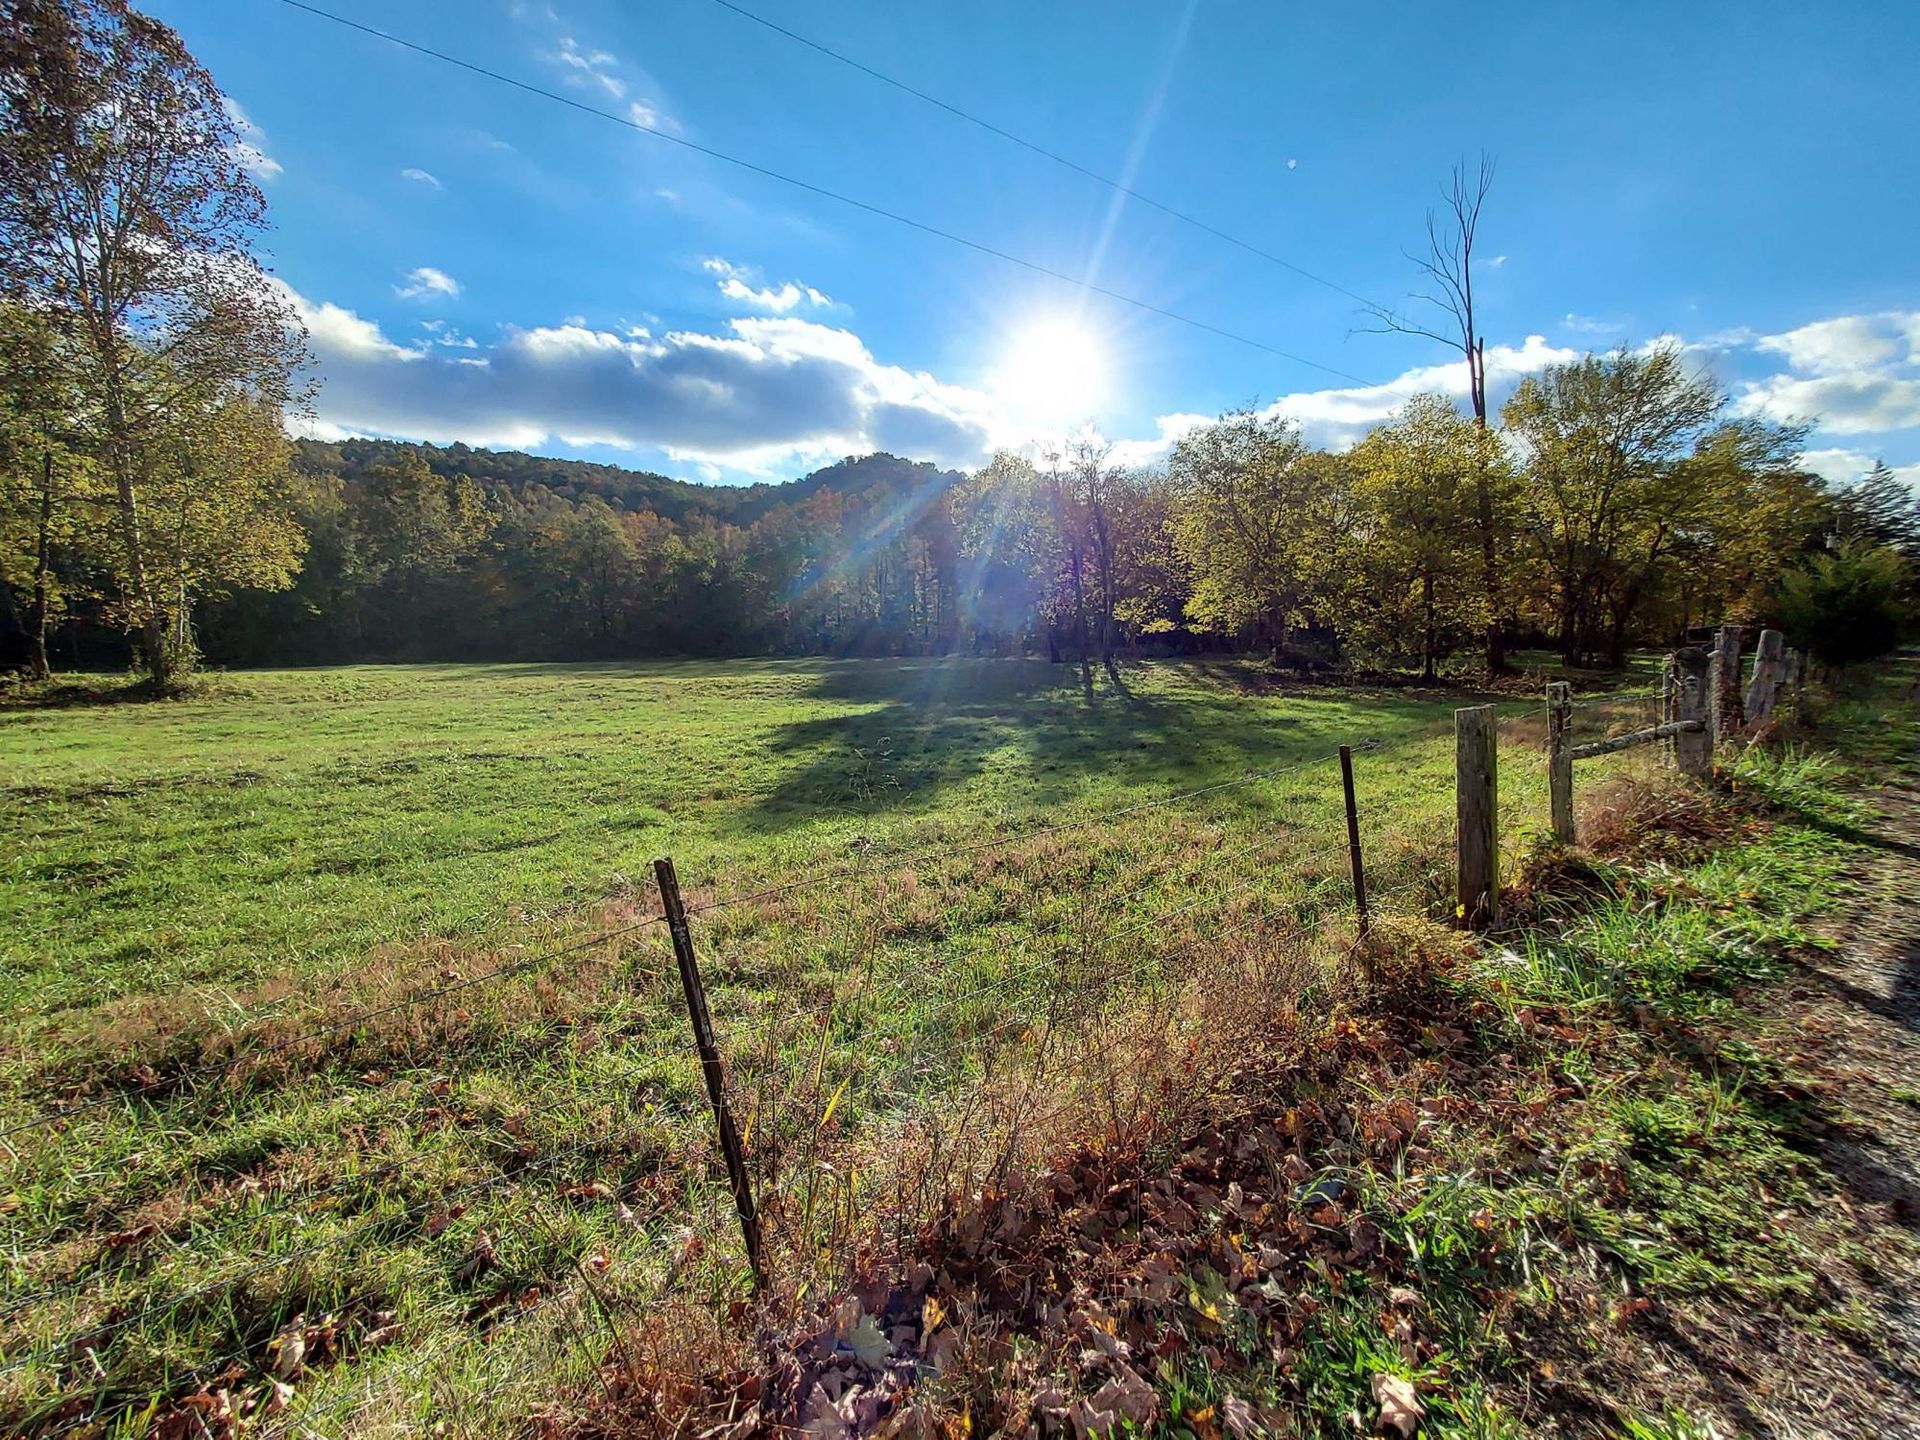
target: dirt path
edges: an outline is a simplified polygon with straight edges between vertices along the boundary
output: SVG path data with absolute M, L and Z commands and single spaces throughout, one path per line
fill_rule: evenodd
M 1663 1354 L 1707 1392 L 1700 1397 L 1740 1434 L 1791 1440 L 1872 1435 L 1920 1437 L 1920 783 L 1917 768 L 1868 797 L 1879 817 L 1867 831 L 1848 833 L 1865 852 L 1851 875 L 1857 888 L 1840 914 L 1822 928 L 1835 947 L 1801 956 L 1794 976 L 1761 1001 L 1762 1046 L 1814 1081 L 1823 1124 L 1812 1148 L 1838 1183 L 1831 1204 L 1850 1221 L 1853 1243 L 1822 1257 L 1821 1270 L 1847 1322 L 1818 1328 L 1701 1309 L 1673 1332 Z

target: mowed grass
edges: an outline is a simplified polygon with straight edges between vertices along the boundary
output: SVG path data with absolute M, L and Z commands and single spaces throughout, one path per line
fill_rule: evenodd
M 1244 667 L 1138 666 L 1131 697 L 1087 705 L 1070 670 L 1037 662 L 956 660 L 544 666 L 361 667 L 222 676 L 194 700 L 0 714 L 0 783 L 7 836 L 0 900 L 6 1004 L 34 1009 L 196 984 L 228 985 L 340 965 L 387 941 L 489 934 L 521 913 L 590 902 L 646 881 L 652 858 L 671 853 L 688 881 L 789 877 L 864 849 L 971 835 L 1043 810 L 1121 804 L 1247 770 L 1329 755 L 1338 744 L 1399 746 L 1447 721 L 1448 701 L 1310 691 L 1300 696 L 1250 694 Z
M 1243 662 L 1129 665 L 1124 690 L 1084 695 L 1072 670 L 1027 661 L 919 660 L 357 668 L 221 676 L 191 700 L 0 714 L 4 1057 L 0 1418 L 50 1434 L 108 1419 L 137 1434 L 146 1402 L 219 1378 L 260 1416 L 281 1405 L 316 1433 L 414 1427 L 451 1415 L 477 1429 L 579 1373 L 668 1288 L 720 1304 L 743 1284 L 662 930 L 649 862 L 670 853 L 699 912 L 697 930 L 764 1203 L 788 1259 L 843 1233 L 888 1182 L 884 1166 L 834 1167 L 836 1150 L 994 1077 L 1001 1053 L 1054 1053 L 1056 1031 L 1098 1029 L 1117 995 L 1165 981 L 1195 944 L 1350 920 L 1336 747 L 1353 745 L 1372 881 L 1388 905 L 1439 905 L 1453 805 L 1451 694 L 1288 687 Z M 1502 813 L 1513 846 L 1545 826 L 1537 702 L 1509 701 Z M 281 1397 L 270 1378 L 302 1325 L 306 1353 Z

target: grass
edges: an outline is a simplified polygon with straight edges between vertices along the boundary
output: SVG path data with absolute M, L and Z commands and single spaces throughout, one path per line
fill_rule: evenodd
M 521 917 L 643 888 L 652 858 L 671 852 L 688 879 L 749 884 L 855 858 L 868 848 L 936 844 L 1065 807 L 1115 806 L 1244 770 L 1325 757 L 1337 743 L 1382 744 L 1397 753 L 1447 720 L 1445 702 L 1392 695 L 1249 695 L 1241 668 L 1140 667 L 1132 699 L 1088 707 L 1061 670 L 1038 663 L 958 660 L 357 668 L 233 675 L 183 701 L 0 714 L 0 782 L 9 839 L 0 881 L 0 940 L 7 1006 L 44 1009 L 111 996 L 327 971 L 392 942 L 502 934 Z M 1375 773 L 1362 779 L 1384 798 L 1411 788 Z M 1445 748 L 1438 740 L 1415 749 L 1430 773 Z
M 1353 744 L 1372 884 L 1386 909 L 1427 904 L 1434 857 L 1451 827 L 1452 694 L 1289 686 L 1241 662 L 1129 666 L 1126 691 L 1087 699 L 1066 669 L 1017 660 L 353 668 L 211 676 L 181 699 L 0 710 L 0 996 L 0 1127 L 12 1155 L 0 1183 L 0 1410 L 45 1429 L 96 1413 L 137 1434 L 143 1406 L 227 1374 L 237 1404 L 272 1410 L 275 1358 L 299 1343 L 292 1407 L 312 1428 L 509 1414 L 591 1366 L 612 1326 L 672 1293 L 694 1314 L 724 1312 L 743 1284 L 705 1109 L 649 880 L 649 861 L 671 853 L 696 908 L 696 927 L 756 1177 L 789 1273 L 838 1264 L 831 1246 L 898 1176 L 889 1151 L 931 1112 L 1032 1124 L 1018 1074 L 1056 1076 L 1060 1041 L 1178 974 L 1195 944 L 1343 919 L 1348 902 L 1335 747 Z M 1537 713 L 1507 701 L 1506 840 L 1516 858 L 1545 825 Z M 933 1177 L 1006 1158 L 970 1151 Z M 51 1127 L 13 1128 L 66 1107 L 85 1107 Z
M 964 1412 L 983 1430 L 1120 1410 L 1154 1418 L 1140 1430 L 1210 1440 L 1224 1432 L 1335 1436 L 1373 1427 L 1383 1376 L 1417 1384 L 1428 1435 L 1610 1434 L 1668 1440 L 1761 1428 L 1798 1357 L 1842 1347 L 1856 1360 L 1824 1414 L 1844 1430 L 1871 1398 L 1861 1372 L 1897 1362 L 1897 1282 L 1914 1250 L 1897 1217 L 1881 1220 L 1848 1203 L 1853 1181 L 1828 1167 L 1826 1141 L 1851 1131 L 1841 1088 L 1810 1070 L 1790 1029 L 1797 991 L 1774 992 L 1856 885 L 1871 817 L 1842 781 L 1855 762 L 1801 745 L 1729 756 L 1720 797 L 1656 786 L 1604 796 L 1581 817 L 1593 848 L 1530 854 L 1505 929 L 1482 946 L 1443 942 L 1416 926 L 1392 931 L 1380 984 L 1327 1007 L 1285 1011 L 1257 1054 L 1222 1036 L 1179 1076 L 1226 1071 L 1231 1092 L 1208 1127 L 1170 1118 L 1162 1140 L 1122 1152 L 1103 1131 L 1026 1189 L 956 1200 L 946 1226 L 883 1273 L 937 1296 L 941 1315 L 965 1314 L 958 1361 L 942 1361 L 936 1390 L 900 1394 L 905 1430 Z M 852 1373 L 797 1338 L 801 1389 Z M 1757 1342 L 1784 1359 L 1768 1367 L 1745 1349 Z

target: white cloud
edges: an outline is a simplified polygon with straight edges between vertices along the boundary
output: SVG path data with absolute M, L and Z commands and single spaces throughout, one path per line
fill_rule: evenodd
M 1823 448 L 1804 451 L 1800 460 L 1805 468 L 1831 483 L 1842 484 L 1858 480 L 1871 470 L 1876 458 L 1862 451 L 1840 448 Z
M 659 95 L 659 88 L 644 69 L 614 53 L 579 40 L 553 5 L 513 3 L 509 12 L 516 21 L 546 35 L 540 57 L 558 69 L 567 85 L 599 93 L 615 102 L 627 102 L 629 94 L 639 94 L 626 105 L 626 118 L 642 128 L 672 133 L 681 128 Z
M 394 287 L 395 294 L 404 299 L 424 299 L 438 296 L 455 299 L 461 292 L 461 287 L 455 279 L 443 271 L 431 266 L 420 266 L 407 273 L 405 285 Z
M 1412 368 L 1384 384 L 1293 392 L 1282 396 L 1258 411 L 1263 416 L 1294 420 L 1308 444 L 1335 450 L 1348 449 L 1373 428 L 1395 415 L 1417 393 L 1442 393 L 1465 407 L 1471 388 L 1465 360 Z M 1543 336 L 1533 335 L 1520 346 L 1494 346 L 1487 349 L 1489 404 L 1495 411 L 1522 378 L 1552 365 L 1576 359 L 1583 351 L 1550 345 Z M 1162 464 L 1175 444 L 1184 434 L 1212 422 L 1214 416 L 1178 412 L 1159 416 L 1155 422 L 1157 434 L 1153 439 L 1121 439 L 1112 445 L 1114 463 L 1135 468 Z
M 960 466 L 981 462 L 993 435 L 993 402 L 986 394 L 879 361 L 851 331 L 783 315 L 733 319 L 719 333 L 672 332 L 658 338 L 566 324 L 507 331 L 497 343 L 470 347 L 444 327 L 416 348 L 397 345 L 352 311 L 289 293 L 309 328 L 320 379 L 313 433 L 350 433 L 526 447 L 552 441 L 664 452 L 688 463 L 767 473 L 878 449 Z M 461 355 L 440 350 L 459 339 Z
M 702 268 L 718 277 L 718 287 L 722 295 L 731 300 L 781 314 L 793 311 L 804 302 L 815 308 L 827 308 L 833 304 L 832 300 L 816 288 L 789 281 L 776 286 L 756 286 L 751 282 L 759 278 L 758 273 L 750 268 L 737 266 L 719 257 L 712 257 L 702 261 Z
M 1878 314 L 1845 316 L 1813 322 L 1783 333 L 1761 337 L 1755 344 L 1759 350 L 1784 355 L 1791 367 L 1818 376 L 1839 375 L 1899 363 L 1912 363 L 1920 346 L 1920 312 L 1886 312 Z
M 1859 450 L 1839 448 L 1805 450 L 1801 458 L 1805 468 L 1835 485 L 1846 485 L 1860 481 L 1874 468 L 1878 457 Z M 1889 467 L 1896 478 L 1911 487 L 1920 487 L 1920 463 Z
M 1022 446 L 1033 438 L 1007 396 L 880 361 L 852 329 L 806 317 L 803 307 L 831 302 L 798 282 L 764 285 L 756 272 L 717 258 L 702 263 L 724 296 L 761 313 L 736 315 L 710 330 L 664 329 L 652 315 L 593 325 L 576 315 L 558 324 L 505 330 L 492 342 L 476 340 L 439 319 L 421 320 L 418 343 L 395 343 L 376 324 L 336 305 L 292 297 L 309 329 L 323 379 L 316 424 L 332 431 L 527 447 L 556 442 L 665 454 L 707 476 L 783 475 L 850 453 L 879 449 L 953 465 L 977 464 L 993 448 Z M 1777 374 L 1740 378 L 1757 355 L 1785 354 L 1749 333 L 1729 330 L 1692 342 L 1670 335 L 1646 343 L 1678 343 L 1689 360 L 1731 377 L 1735 412 L 1783 419 L 1819 416 L 1821 439 L 1805 457 L 1809 468 L 1841 484 L 1864 473 L 1877 453 L 1908 460 L 1915 446 L 1851 438 L 1920 428 L 1920 377 L 1901 363 L 1829 375 Z M 1463 360 L 1412 367 L 1387 383 L 1295 391 L 1276 398 L 1261 413 L 1295 420 L 1309 443 L 1342 450 L 1422 392 L 1439 392 L 1465 407 L 1469 382 Z M 1497 409 L 1521 378 L 1586 353 L 1535 335 L 1487 350 L 1491 404 Z M 1158 415 L 1148 436 L 1117 436 L 1111 458 L 1128 467 L 1162 463 L 1177 440 L 1213 417 L 1183 410 Z M 455 281 L 423 266 L 409 275 L 404 294 L 457 295 Z M 1897 473 L 1920 484 L 1920 465 L 1904 464 Z
M 428 333 L 431 338 L 431 343 L 448 348 L 465 349 L 477 349 L 477 341 L 460 333 L 443 320 L 433 319 L 419 322 L 420 328 Z
M 1803 378 L 1781 374 L 1745 383 L 1736 401 L 1737 412 L 1786 422 L 1813 421 L 1820 431 L 1836 435 L 1851 435 L 1920 427 L 1920 378 L 1900 376 L 1886 371 L 1860 371 Z
M 1383 385 L 1302 392 L 1280 397 L 1266 412 L 1296 420 L 1309 443 L 1342 450 L 1357 442 L 1373 427 L 1398 412 L 1414 394 L 1437 392 L 1464 403 L 1470 398 L 1470 379 L 1465 358 L 1411 369 Z M 1573 348 L 1553 346 L 1541 335 L 1531 335 L 1518 347 L 1498 344 L 1485 350 L 1489 405 L 1495 411 L 1521 379 L 1551 365 L 1569 362 L 1584 352 Z
M 438 178 L 424 169 L 416 167 L 406 167 L 399 172 L 401 177 L 412 182 L 422 184 L 434 190 L 440 190 L 444 188 Z
M 1191 413 L 1175 413 L 1156 417 L 1157 436 L 1152 439 L 1119 440 L 1112 443 L 1109 453 L 1109 461 L 1119 468 L 1146 468 L 1162 464 L 1175 443 L 1192 431 L 1210 424 L 1215 417 Z
M 1619 322 L 1605 320 L 1595 317 L 1569 312 L 1562 321 L 1563 328 L 1578 334 L 1597 335 L 1617 334 L 1625 330 L 1625 325 Z
M 351 311 L 330 302 L 313 302 L 277 278 L 271 282 L 287 299 L 308 331 L 310 344 L 316 356 L 327 355 L 342 363 L 360 365 L 410 362 L 419 358 L 421 352 L 395 344 L 384 337 L 375 323 L 363 319 Z
M 636 99 L 629 104 L 627 112 L 629 118 L 634 124 L 646 129 L 673 132 L 680 128 L 677 121 L 662 111 L 655 102 L 643 99 Z
M 1740 383 L 1735 408 L 1741 413 L 1785 421 L 1812 421 L 1820 432 L 1838 436 L 1891 431 L 1920 426 L 1920 311 L 1890 311 L 1828 318 L 1750 340 L 1755 352 L 1784 356 L 1791 370 Z
M 229 96 L 222 96 L 222 105 L 240 137 L 232 144 L 229 152 L 238 163 L 258 180 L 269 181 L 284 173 L 284 167 L 264 151 L 268 139 L 263 129 L 250 118 L 240 103 Z
M 588 88 L 598 87 L 615 100 L 624 98 L 627 88 L 625 82 L 611 72 L 619 63 L 618 57 L 607 51 L 583 48 L 571 34 L 560 37 L 558 50 L 551 53 L 549 58 L 563 67 L 569 83 Z

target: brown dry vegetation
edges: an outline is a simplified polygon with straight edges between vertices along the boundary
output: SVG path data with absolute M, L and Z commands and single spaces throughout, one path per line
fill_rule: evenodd
M 1236 957 L 1241 984 L 1202 983 L 1183 993 L 1187 1044 L 1144 1043 L 1137 1027 L 1116 1038 L 1127 1059 L 1025 1136 L 1038 1168 L 972 1169 L 915 1225 L 932 1185 L 922 1160 L 914 1204 L 848 1228 L 850 1285 L 783 1288 L 758 1320 L 693 1336 L 666 1326 L 609 1360 L 598 1395 L 541 1416 L 541 1429 L 579 1439 L 619 1434 L 1100 1433 L 1134 1426 L 1196 1437 L 1341 1433 L 1347 1407 L 1391 1423 L 1408 1376 L 1434 1434 L 1707 1435 L 1710 1423 L 1757 1435 L 1902 1433 L 1913 1375 L 1912 1325 L 1899 1291 L 1920 1273 L 1908 1188 L 1873 1196 L 1831 1160 L 1863 1139 L 1854 1099 L 1867 1076 L 1773 1043 L 1799 1000 L 1756 979 L 1691 977 L 1688 988 L 1551 999 L 1512 948 L 1579 927 L 1628 896 L 1650 910 L 1735 912 L 1760 897 L 1722 890 L 1715 857 L 1792 851 L 1794 819 L 1761 800 L 1622 783 L 1584 805 L 1580 851 L 1544 853 L 1519 876 L 1504 932 L 1485 945 L 1418 925 L 1393 927 L 1368 950 L 1372 981 L 1303 986 L 1298 954 L 1275 967 L 1284 983 L 1264 990 L 1261 952 Z M 1662 1210 L 1653 1174 L 1672 1175 L 1698 1202 Z M 1765 948 L 1767 965 L 1810 952 L 1789 927 Z M 1695 1101 L 1728 1107 L 1696 1129 L 1676 1117 Z M 1908 1049 L 1870 1057 L 1914 1083 Z

